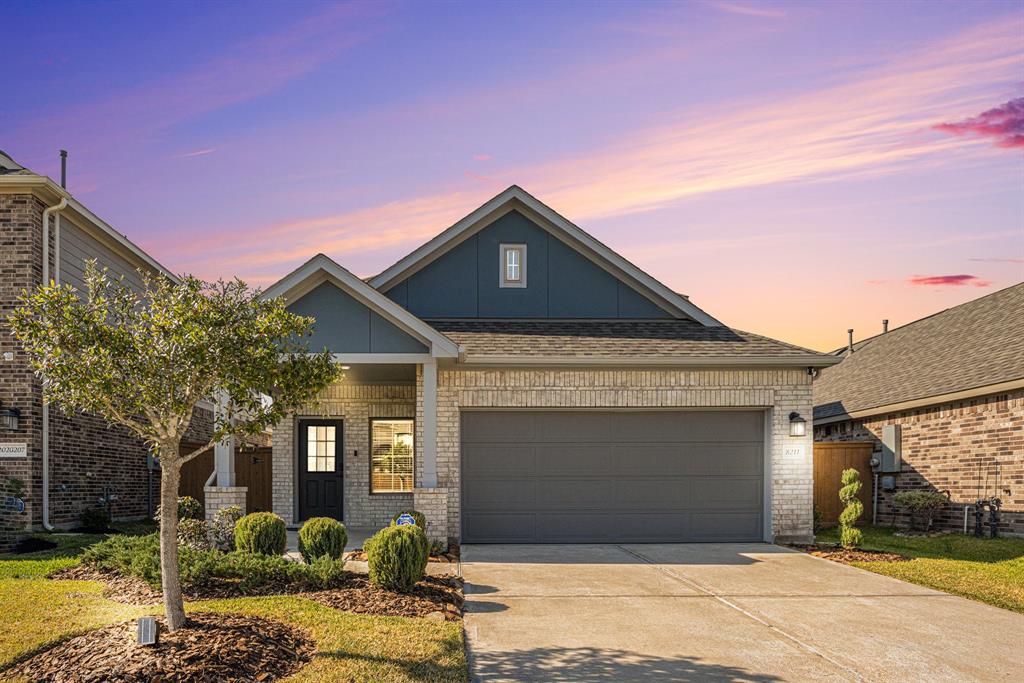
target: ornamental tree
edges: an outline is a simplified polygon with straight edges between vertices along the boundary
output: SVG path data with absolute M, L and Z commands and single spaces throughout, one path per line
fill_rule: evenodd
M 854 467 L 843 470 L 841 477 L 842 486 L 839 491 L 839 498 L 845 507 L 839 516 L 840 534 L 840 541 L 843 548 L 851 549 L 859 547 L 862 542 L 862 532 L 854 526 L 863 513 L 863 505 L 859 499 L 858 494 L 862 486 L 859 473 Z
M 64 408 L 96 414 L 142 438 L 159 459 L 161 471 L 160 557 L 164 603 L 169 630 L 176 630 L 185 624 L 177 545 L 179 482 L 183 464 L 228 437 L 252 438 L 313 398 L 335 378 L 337 371 L 328 352 L 309 354 L 299 341 L 310 334 L 313 319 L 290 314 L 280 300 L 262 300 L 259 292 L 239 280 L 208 282 L 186 275 L 177 283 L 166 277 L 144 275 L 141 292 L 88 261 L 85 270 L 85 292 L 53 283 L 22 294 L 18 308 L 9 317 L 10 324 L 41 380 L 45 399 Z M 215 412 L 213 434 L 207 443 L 189 452 L 181 452 L 181 441 L 201 400 L 223 406 Z

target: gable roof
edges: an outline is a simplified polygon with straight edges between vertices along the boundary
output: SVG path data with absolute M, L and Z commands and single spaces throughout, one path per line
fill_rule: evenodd
M 370 286 L 383 291 L 419 270 L 512 209 L 520 210 L 555 237 L 567 243 L 595 263 L 617 277 L 627 280 L 639 291 L 675 317 L 686 317 L 706 326 L 722 326 L 720 322 L 625 259 L 518 186 L 513 185 L 378 275 L 369 279 Z
M 855 344 L 853 354 L 847 354 L 838 365 L 822 371 L 814 384 L 814 419 L 833 421 L 909 408 L 910 401 L 923 405 L 951 400 L 951 395 L 969 392 L 976 395 L 1009 389 L 1014 382 L 1024 386 L 1024 282 L 940 312 Z
M 369 308 L 375 311 L 397 326 L 430 346 L 432 355 L 437 357 L 458 358 L 459 350 L 456 344 L 432 327 L 367 284 L 362 280 L 324 254 L 320 253 L 264 291 L 263 298 L 282 297 L 290 302 L 294 302 L 324 282 L 329 281 Z

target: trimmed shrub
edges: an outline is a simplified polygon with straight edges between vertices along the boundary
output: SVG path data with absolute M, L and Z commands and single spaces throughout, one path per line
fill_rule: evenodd
M 213 547 L 224 552 L 230 552 L 235 550 L 235 525 L 245 515 L 239 506 L 229 506 L 219 509 L 215 514 L 214 519 L 210 525 L 210 533 Z
M 83 510 L 80 516 L 80 525 L 82 530 L 88 532 L 103 532 L 109 530 L 110 518 L 106 507 L 91 507 Z
M 942 509 L 948 501 L 947 495 L 936 491 L 924 490 L 910 490 L 897 493 L 893 496 L 893 501 L 896 506 L 909 512 L 911 519 L 911 527 L 927 532 L 931 529 L 935 517 Z
M 427 528 L 427 522 L 424 514 L 415 510 L 404 510 L 393 516 L 391 523 L 393 525 L 397 525 L 397 521 L 400 516 L 404 514 L 409 514 L 414 518 L 416 526 L 419 526 L 426 534 Z
M 211 530 L 209 524 L 204 520 L 187 518 L 179 521 L 177 537 L 179 546 L 184 546 L 199 550 L 207 550 L 213 547 L 211 536 Z
M 190 496 L 182 496 L 178 498 L 178 520 L 193 519 L 200 520 L 204 518 L 203 507 L 199 501 Z M 161 516 L 161 506 L 158 506 L 153 519 L 159 523 Z
M 348 540 L 345 526 L 334 518 L 318 517 L 307 520 L 300 529 L 298 533 L 298 546 L 301 554 L 307 564 L 312 564 L 315 559 L 321 557 L 327 557 L 334 560 L 340 559 Z
M 423 529 L 416 525 L 408 525 L 402 526 L 392 525 L 377 532 L 366 545 L 370 581 L 375 585 L 392 591 L 409 592 L 423 577 L 428 558 L 429 544 Z
M 279 556 L 283 554 L 287 544 L 287 534 L 284 520 L 276 514 L 269 512 L 255 512 L 247 515 L 238 520 L 235 526 L 235 544 L 239 551 L 272 556 Z
M 840 534 L 840 540 L 842 547 L 849 549 L 860 547 L 862 541 L 862 532 L 854 526 L 863 513 L 863 505 L 857 496 L 862 486 L 859 473 L 855 468 L 848 468 L 843 471 L 841 477 L 842 486 L 839 491 L 839 497 L 845 507 L 839 516 Z

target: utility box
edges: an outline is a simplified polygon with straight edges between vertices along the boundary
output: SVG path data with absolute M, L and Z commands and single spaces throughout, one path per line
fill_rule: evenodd
M 902 464 L 901 449 L 901 425 L 884 425 L 882 428 L 882 448 L 879 471 L 885 473 L 896 473 L 900 472 Z

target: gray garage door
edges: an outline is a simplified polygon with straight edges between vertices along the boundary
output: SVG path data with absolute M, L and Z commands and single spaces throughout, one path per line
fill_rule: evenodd
M 462 414 L 462 536 L 465 543 L 530 543 L 760 541 L 763 536 L 763 412 L 704 411 L 612 411 L 481 411 Z

